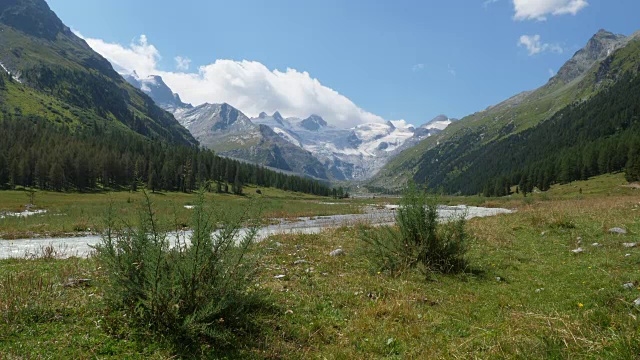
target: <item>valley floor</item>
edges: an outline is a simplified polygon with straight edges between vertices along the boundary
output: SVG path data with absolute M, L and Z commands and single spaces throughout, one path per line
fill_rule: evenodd
M 640 296 L 640 249 L 622 244 L 640 242 L 640 190 L 625 185 L 621 175 L 611 175 L 552 188 L 548 193 L 488 200 L 480 198 L 443 198 L 443 202 L 515 208 L 516 213 L 472 220 L 467 225 L 472 235 L 466 273 L 452 276 L 434 275 L 427 277 L 414 271 L 395 278 L 372 270 L 355 228 L 344 227 L 313 235 L 280 235 L 259 243 L 257 251 L 263 251 L 258 280 L 251 291 L 261 292 L 268 301 L 256 313 L 255 328 L 248 332 L 245 341 L 216 352 L 204 345 L 194 354 L 180 354 L 176 346 L 120 326 L 122 322 L 103 305 L 104 275 L 92 259 L 72 259 L 0 260 L 0 353 L 9 358 L 170 358 L 177 355 L 210 358 L 330 359 L 413 358 L 595 358 L 636 359 L 640 353 L 640 307 L 633 304 Z M 90 278 L 89 287 L 63 287 L 68 278 Z M 608 230 L 614 227 L 625 228 L 627 235 L 612 234 Z M 328 256 L 336 248 L 345 250 L 345 256 Z M 576 254 L 578 246 L 585 251 Z

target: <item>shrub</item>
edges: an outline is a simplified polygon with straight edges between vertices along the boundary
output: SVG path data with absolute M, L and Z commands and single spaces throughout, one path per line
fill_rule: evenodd
M 203 339 L 219 345 L 233 343 L 235 335 L 250 322 L 248 307 L 255 303 L 256 298 L 249 289 L 255 272 L 255 257 L 250 250 L 256 235 L 256 228 L 241 229 L 248 213 L 232 215 L 220 212 L 215 213 L 205 204 L 204 193 L 200 193 L 194 209 L 191 234 L 182 236 L 161 231 L 153 210 L 152 203 L 145 191 L 146 201 L 136 225 L 127 224 L 118 231 L 112 210 L 107 217 L 106 228 L 101 244 L 96 247 L 96 257 L 108 277 L 106 294 L 109 305 L 113 310 L 124 312 L 134 326 L 185 344 L 199 344 Z
M 439 221 L 438 208 L 435 198 L 418 189 L 415 184 L 409 184 L 403 195 L 400 206 L 396 215 L 396 226 L 384 226 L 377 228 L 361 228 L 361 237 L 368 246 L 370 257 L 377 268 L 397 275 L 409 269 L 420 266 L 425 272 L 433 272 L 450 273 L 463 270 L 465 266 L 464 256 L 466 252 L 465 214 L 460 215 L 443 222 Z

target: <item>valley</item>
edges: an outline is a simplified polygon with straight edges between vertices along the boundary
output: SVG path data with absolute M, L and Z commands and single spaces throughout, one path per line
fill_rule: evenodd
M 467 3 L 400 0 L 393 2 L 223 2 L 118 1 L 0 0 L 0 359 L 638 359 L 640 353 L 640 39 L 636 18 L 640 3 L 596 0 L 516 0 Z

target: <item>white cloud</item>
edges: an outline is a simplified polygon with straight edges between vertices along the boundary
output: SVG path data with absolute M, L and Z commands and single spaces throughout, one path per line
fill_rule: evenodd
M 420 63 L 412 66 L 412 70 L 413 72 L 417 72 L 423 70 L 425 67 L 425 65 L 421 63 Z
M 500 0 L 485 0 L 483 3 L 483 7 L 486 8 L 495 3 L 499 1 Z
M 536 34 L 537 35 L 522 35 L 519 40 L 518 46 L 524 47 L 528 50 L 529 56 L 532 56 L 544 52 L 548 51 L 556 53 L 563 53 L 563 48 L 557 44 L 542 43 L 541 36 Z
M 318 114 L 331 124 L 340 127 L 351 127 L 361 123 L 384 122 L 383 118 L 360 108 L 349 99 L 330 88 L 323 85 L 308 73 L 289 68 L 285 71 L 271 70 L 259 62 L 244 60 L 240 61 L 220 59 L 211 64 L 199 67 L 197 72 L 187 72 L 183 71 L 167 72 L 158 69 L 159 52 L 153 45 L 149 44 L 146 36 L 142 36 L 128 46 L 106 42 L 99 39 L 84 38 L 92 48 L 110 61 L 120 73 L 129 73 L 135 71 L 141 76 L 160 75 L 171 89 L 179 94 L 184 101 L 195 104 L 210 103 L 228 103 L 250 116 L 256 116 L 263 111 L 269 113 L 278 111 L 285 116 L 306 117 L 312 114 Z
M 548 15 L 563 15 L 568 14 L 575 15 L 580 11 L 589 5 L 588 0 L 513 0 L 515 12 L 514 18 L 517 20 L 533 20 L 544 21 Z
M 550 68 L 549 67 L 548 72 L 550 78 L 555 76 L 556 75 L 556 71 Z
M 179 56 L 177 56 L 174 58 L 176 62 L 176 69 L 182 71 L 184 71 L 189 70 L 191 62 L 192 62 L 190 58 Z
M 138 39 L 134 40 L 126 47 L 119 44 L 108 43 L 100 39 L 86 38 L 76 31 L 75 33 L 86 41 L 92 49 L 99 53 L 109 60 L 117 71 L 121 72 L 126 71 L 130 72 L 134 70 L 144 77 L 153 74 L 161 57 L 159 52 L 153 45 L 149 44 L 146 35 L 141 35 Z

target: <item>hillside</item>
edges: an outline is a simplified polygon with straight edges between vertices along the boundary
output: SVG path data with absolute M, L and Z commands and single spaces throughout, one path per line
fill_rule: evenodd
M 126 82 L 112 67 L 108 61 L 96 53 L 81 39 L 74 34 L 50 9 L 44 0 L 6 0 L 0 2 L 0 62 L 4 71 L 11 74 L 8 84 L 0 93 L 2 100 L 2 118 L 8 118 L 25 114 L 33 115 L 46 120 L 64 124 L 72 130 L 78 127 L 101 127 L 135 132 L 146 137 L 184 145 L 196 145 L 196 141 L 171 115 L 160 108 L 149 97 Z
M 447 191 L 469 193 L 481 191 L 483 186 L 475 185 L 482 180 L 473 178 L 475 173 L 467 171 L 474 167 L 485 167 L 486 158 L 480 159 L 480 154 L 484 153 L 488 147 L 536 127 L 570 105 L 580 102 L 587 102 L 597 94 L 637 72 L 640 61 L 640 47 L 637 36 L 625 37 L 601 30 L 588 42 L 587 46 L 576 53 L 547 84 L 536 90 L 519 94 L 495 106 L 466 117 L 450 126 L 438 135 L 431 137 L 412 148 L 403 152 L 389 163 L 370 184 L 371 186 L 393 188 L 411 178 L 432 188 L 444 187 Z M 493 170 L 489 170 L 483 180 L 499 174 L 488 174 Z M 499 159 L 504 159 L 509 152 L 500 154 Z M 464 183 L 475 183 L 469 186 L 460 185 Z

